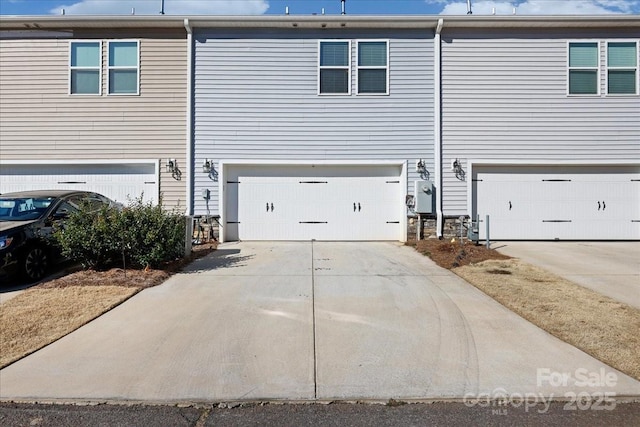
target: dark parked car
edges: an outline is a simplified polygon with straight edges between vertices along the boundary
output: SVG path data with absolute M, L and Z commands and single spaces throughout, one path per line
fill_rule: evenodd
M 37 281 L 44 277 L 50 266 L 61 259 L 59 250 L 52 241 L 51 237 L 54 227 L 61 226 L 66 218 L 73 212 L 82 208 L 99 209 L 104 206 L 118 206 L 115 202 L 97 193 L 83 191 L 61 190 L 40 190 L 0 194 L 0 280 L 4 281 L 6 277 L 12 276 L 16 274 L 29 281 Z

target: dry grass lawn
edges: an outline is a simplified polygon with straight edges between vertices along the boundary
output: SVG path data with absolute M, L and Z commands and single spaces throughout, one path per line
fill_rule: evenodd
M 0 307 L 0 369 L 63 337 L 118 305 L 143 289 L 160 284 L 187 263 L 210 253 L 216 249 L 218 243 L 214 242 L 196 247 L 190 257 L 167 265 L 161 270 L 124 270 L 116 268 L 106 271 L 80 271 L 35 286 L 2 303 Z
M 138 292 L 139 288 L 115 286 L 70 286 L 62 288 L 32 288 L 3 303 L 0 308 L 0 368 L 5 366 L 57 340 L 114 307 Z
M 482 291 L 522 317 L 553 335 L 628 375 L 640 380 L 640 310 L 595 292 L 521 261 L 470 243 L 464 245 L 431 239 L 417 242 L 416 249 L 431 258 L 441 266 L 448 268 Z

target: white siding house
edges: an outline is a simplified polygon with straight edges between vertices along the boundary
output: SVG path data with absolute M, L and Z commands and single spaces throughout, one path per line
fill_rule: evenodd
M 195 28 L 194 34 L 194 151 L 195 213 L 217 215 L 221 218 L 223 240 L 309 240 L 405 240 L 407 225 L 406 195 L 413 191 L 413 181 L 419 177 L 415 164 L 421 159 L 425 165 L 424 175 L 434 172 L 434 80 L 433 29 L 421 23 L 419 28 L 384 28 L 385 20 L 359 28 L 341 27 L 337 19 L 332 20 L 334 28 L 322 28 L 323 21 L 319 18 L 293 27 L 293 19 L 265 24 L 268 28 Z M 210 173 L 200 172 L 207 161 L 214 167 Z
M 415 213 L 434 220 L 438 237 L 459 217 L 489 219 L 491 239 L 640 240 L 640 17 L 629 15 L 591 16 L 286 16 L 234 17 L 69 17 L 0 17 L 0 192 L 26 188 L 59 187 L 91 188 L 118 199 L 139 194 L 185 209 L 187 215 L 216 217 L 222 240 L 405 240 Z

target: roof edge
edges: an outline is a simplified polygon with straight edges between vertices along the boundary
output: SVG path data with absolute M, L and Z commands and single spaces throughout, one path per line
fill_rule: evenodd
M 196 28 L 390 28 L 435 29 L 439 19 L 444 19 L 444 28 L 617 28 L 621 27 L 640 28 L 640 15 L 561 15 L 539 16 L 512 15 L 508 16 L 492 15 L 341 15 L 262 15 L 240 16 L 178 16 L 126 15 L 122 16 L 110 15 L 95 16 L 85 15 L 76 15 L 8 16 L 0 16 L 0 29 L 9 30 L 39 29 L 48 30 L 82 28 L 184 28 L 184 20 L 188 19 L 191 27 Z

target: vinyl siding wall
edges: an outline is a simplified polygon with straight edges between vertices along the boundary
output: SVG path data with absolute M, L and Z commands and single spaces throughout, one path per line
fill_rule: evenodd
M 444 29 L 442 39 L 442 134 L 444 177 L 443 208 L 446 215 L 467 215 L 467 182 L 458 180 L 450 169 L 451 159 L 460 158 L 464 171 L 468 171 L 468 160 L 479 161 L 550 162 L 573 161 L 592 162 L 623 161 L 640 163 L 640 96 L 606 96 L 606 42 L 617 39 L 638 40 L 637 31 L 581 31 L 554 33 L 552 29 L 535 33 L 479 30 L 474 33 Z M 568 41 L 600 41 L 601 74 L 600 83 L 601 94 L 597 96 L 567 96 L 567 59 Z
M 412 193 L 416 158 L 426 159 L 428 170 L 433 173 L 433 31 L 390 31 L 368 32 L 292 30 L 265 32 L 197 32 L 195 36 L 195 195 L 195 214 L 203 214 L 206 208 L 200 194 L 205 187 L 211 191 L 210 214 L 217 214 L 219 203 L 218 184 L 201 172 L 202 159 L 225 160 L 275 160 L 285 161 L 308 160 L 391 160 L 408 161 L 409 187 Z M 326 39 L 352 40 L 352 95 L 318 95 L 318 41 Z M 356 95 L 356 40 L 389 39 L 390 53 L 390 95 Z
M 76 32 L 68 37 L 50 38 L 12 38 L 0 37 L 0 58 L 2 69 L 0 76 L 0 135 L 1 139 L 0 160 L 97 160 L 101 159 L 122 160 L 157 158 L 162 160 L 160 191 L 168 208 L 179 205 L 185 208 L 186 150 L 187 61 L 187 43 L 184 31 L 165 30 L 160 31 L 112 32 Z M 124 39 L 140 40 L 140 95 L 108 96 L 106 86 L 107 40 Z M 81 40 L 103 40 L 102 95 L 69 95 L 69 46 L 72 39 Z M 176 158 L 184 175 L 182 181 L 175 180 L 163 169 L 167 158 Z

